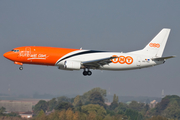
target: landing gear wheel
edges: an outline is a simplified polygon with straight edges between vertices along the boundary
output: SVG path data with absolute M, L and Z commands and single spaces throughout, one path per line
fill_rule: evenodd
M 92 75 L 92 72 L 91 71 L 87 71 L 87 75 L 90 76 Z
M 23 70 L 23 69 L 22 65 L 20 68 L 19 66 L 19 70 Z
M 88 68 L 87 72 L 86 69 L 84 69 L 83 74 L 84 76 L 88 76 L 86 75 L 91 76 L 92 74 L 92 73 Z
M 83 71 L 83 75 L 86 76 L 87 75 L 87 71 Z

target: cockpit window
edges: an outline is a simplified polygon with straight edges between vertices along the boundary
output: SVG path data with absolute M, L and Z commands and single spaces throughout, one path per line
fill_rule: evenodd
M 19 52 L 19 50 L 13 50 L 15 49 L 11 50 L 11 51 L 15 52 Z

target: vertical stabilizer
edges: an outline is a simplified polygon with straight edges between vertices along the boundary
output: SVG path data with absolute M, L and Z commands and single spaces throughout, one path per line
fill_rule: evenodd
M 143 50 L 142 49 L 143 54 L 146 54 L 147 56 L 147 54 L 153 57 L 161 57 L 163 53 L 168 37 L 170 32 L 170 29 L 166 28 L 163 29 L 149 42 Z

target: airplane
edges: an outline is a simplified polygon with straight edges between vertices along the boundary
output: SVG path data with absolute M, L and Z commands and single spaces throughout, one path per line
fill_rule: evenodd
M 23 64 L 48 65 L 46 66 L 57 66 L 59 70 L 60 69 L 65 70 L 78 70 L 83 69 L 83 74 L 84 76 L 88 76 L 92 75 L 92 73 L 90 69 L 109 70 L 117 71 L 126 70 L 139 69 L 153 66 L 162 64 L 167 60 L 165 59 L 173 58 L 176 56 L 172 56 L 162 57 L 163 52 L 170 32 L 170 28 L 163 28 L 143 49 L 125 53 L 121 52 L 100 51 L 94 50 L 73 49 L 65 48 L 50 47 L 36 46 L 27 46 L 14 48 L 14 49 L 8 52 L 4 53 L 4 57 L 14 62 L 14 64 L 20 65 L 19 69 L 22 70 L 23 68 Z

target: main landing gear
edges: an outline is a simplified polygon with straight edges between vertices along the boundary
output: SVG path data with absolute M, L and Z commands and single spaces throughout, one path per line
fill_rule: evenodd
M 21 66 L 20 65 L 19 70 L 23 70 L 23 66 Z
M 86 75 L 91 76 L 92 74 L 92 73 L 88 68 L 87 72 L 86 69 L 84 69 L 83 74 L 84 76 L 88 76 Z

